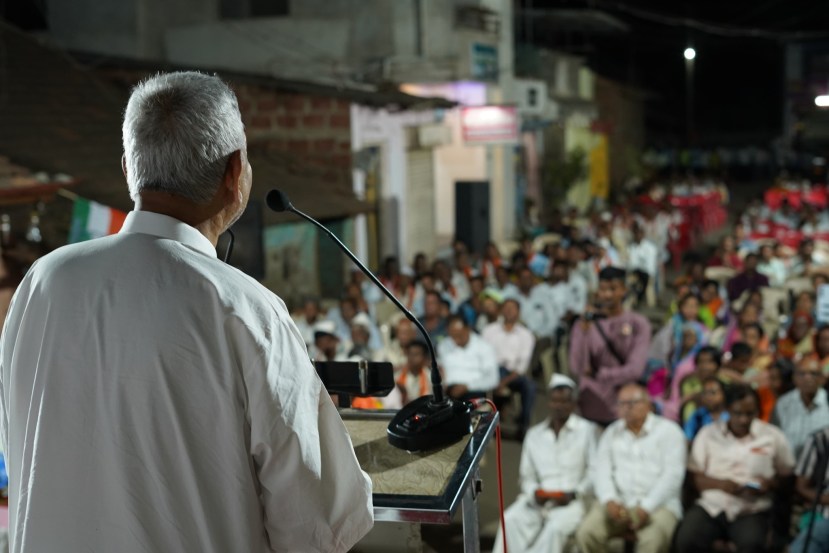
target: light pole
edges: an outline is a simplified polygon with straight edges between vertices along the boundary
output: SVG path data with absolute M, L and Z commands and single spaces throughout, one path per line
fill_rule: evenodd
M 689 46 L 684 51 L 686 75 L 686 122 L 687 144 L 690 148 L 693 138 L 693 104 L 694 88 L 693 84 L 694 80 L 694 61 L 696 56 L 696 52 L 694 48 Z

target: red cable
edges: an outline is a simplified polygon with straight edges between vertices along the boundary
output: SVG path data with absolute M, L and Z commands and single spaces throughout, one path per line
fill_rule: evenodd
M 500 422 L 496 428 L 496 444 L 497 466 L 499 505 L 500 522 L 502 531 L 503 547 L 504 553 L 508 553 L 505 522 L 502 477 L 501 450 L 501 427 Z M 493 411 L 497 413 L 498 409 L 492 401 L 485 398 L 485 402 L 491 407 Z

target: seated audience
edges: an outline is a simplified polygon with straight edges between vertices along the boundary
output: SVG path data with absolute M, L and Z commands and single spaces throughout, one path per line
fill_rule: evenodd
M 419 320 L 425 328 L 433 342 L 437 345 L 447 334 L 447 320 L 444 315 L 443 310 L 443 299 L 440 293 L 433 290 L 425 293 L 424 298 L 424 314 Z
M 659 252 L 657 246 L 647 239 L 641 226 L 633 225 L 633 239 L 627 248 L 627 269 L 636 279 L 635 293 L 640 304 L 644 301 L 648 285 L 656 281 L 659 270 Z
M 791 362 L 785 359 L 777 359 L 768 367 L 767 385 L 762 385 L 757 389 L 760 400 L 760 413 L 759 418 L 765 422 L 770 422 L 778 398 L 794 388 L 793 379 L 794 367 Z
M 796 362 L 800 357 L 813 353 L 814 340 L 813 339 L 813 318 L 809 313 L 802 311 L 796 311 L 791 318 L 791 323 L 784 337 L 779 340 L 777 344 L 777 353 L 778 357 L 782 357 Z
M 520 394 L 521 399 L 520 434 L 524 433 L 529 425 L 535 393 L 535 385 L 528 373 L 531 357 L 535 344 L 535 337 L 520 321 L 520 305 L 516 299 L 506 299 L 503 304 L 501 310 L 503 318 L 502 322 L 488 325 L 480 335 L 494 349 L 499 367 L 500 375 L 499 389 L 507 389 Z
M 316 323 L 324 318 L 324 314 L 321 308 L 320 301 L 315 298 L 306 298 L 303 302 L 302 312 L 293 319 L 309 351 L 313 346 L 314 342 L 314 332 L 313 328 Z
M 683 424 L 691 415 L 701 403 L 703 390 L 703 382 L 707 379 L 716 375 L 721 365 L 721 354 L 715 347 L 705 346 L 696 353 L 693 365 L 683 366 L 671 383 L 671 395 L 665 405 L 664 416 Z
M 769 286 L 769 280 L 767 276 L 757 271 L 759 257 L 754 253 L 750 253 L 745 257 L 744 264 L 744 270 L 728 281 L 727 290 L 728 299 L 733 302 L 743 295 L 747 291 L 754 291 Z
M 373 353 L 369 345 L 371 331 L 373 324 L 367 314 L 361 312 L 354 316 L 351 322 L 351 339 L 350 348 L 347 354 L 348 358 L 360 358 L 368 360 L 373 358 Z
M 714 330 L 727 315 L 727 308 L 726 303 L 720 295 L 720 288 L 719 283 L 715 280 L 708 279 L 703 282 L 700 291 L 700 306 L 698 315 L 701 322 L 710 330 Z
M 431 374 L 431 358 L 427 344 L 420 337 L 409 341 L 405 348 L 406 361 L 400 370 L 396 380 L 397 386 L 401 394 L 402 403 L 405 404 L 415 399 L 432 393 Z
M 728 413 L 725 408 L 725 391 L 724 384 L 715 376 L 711 376 L 703 381 L 703 389 L 701 397 L 699 401 L 702 404 L 695 410 L 684 424 L 685 435 L 689 442 L 693 441 L 697 434 L 704 426 L 720 420 L 727 421 L 728 417 Z
M 816 359 L 824 375 L 825 376 L 829 375 L 829 325 L 823 324 L 816 330 L 814 337 L 814 344 L 812 357 Z
M 829 402 L 827 402 L 827 393 L 823 388 L 825 378 L 815 358 L 804 358 L 796 366 L 794 373 L 794 380 L 795 388 L 782 396 L 777 400 L 772 417 L 771 422 L 780 428 L 786 437 L 794 453 L 798 455 L 810 434 L 829 425 Z
M 591 490 L 589 470 L 595 455 L 598 427 L 573 413 L 576 406 L 576 385 L 571 379 L 555 373 L 550 382 L 548 398 L 549 418 L 528 430 L 521 456 L 519 476 L 520 492 L 516 500 L 505 513 L 507 543 L 509 551 L 531 553 L 561 553 L 569 536 L 573 534 L 584 516 L 586 496 Z M 503 553 L 502 533 L 499 527 L 492 553 Z
M 742 383 L 746 380 L 746 373 L 750 370 L 753 353 L 751 347 L 744 342 L 737 342 L 732 345 L 731 350 L 725 355 L 726 359 L 719 373 L 720 378 L 728 384 L 737 382 Z
M 401 315 L 393 327 L 393 332 L 388 343 L 382 348 L 374 353 L 374 361 L 386 361 L 392 363 L 396 371 L 407 361 L 407 353 L 406 349 L 409 343 L 416 338 L 425 339 L 419 336 L 420 332 L 411 321 Z
M 769 280 L 769 285 L 777 287 L 784 285 L 787 277 L 787 270 L 785 264 L 782 260 L 775 256 L 774 252 L 774 248 L 771 244 L 761 245 L 759 252 L 759 262 L 757 267 L 757 271 L 766 276 Z
M 340 349 L 340 340 L 335 322 L 328 320 L 320 320 L 314 326 L 314 344 L 315 354 L 311 359 L 319 361 L 342 361 L 347 360 L 347 356 Z
M 748 385 L 736 384 L 727 388 L 726 401 L 729 418 L 706 426 L 697 435 L 693 443 L 688 464 L 696 489 L 701 495 L 696 503 L 687 513 L 677 532 L 675 548 L 678 553 L 711 553 L 717 540 L 734 543 L 738 552 L 766 552 L 769 534 L 772 503 L 771 492 L 781 485 L 781 478 L 791 474 L 794 464 L 793 454 L 782 432 L 775 427 L 756 419 L 760 405 L 756 392 Z
M 444 383 L 450 396 L 454 398 L 464 398 L 481 397 L 496 389 L 500 381 L 497 358 L 494 349 L 480 336 L 473 333 L 464 319 L 456 314 L 448 319 L 448 338 L 441 341 L 438 346 L 438 357 L 445 374 Z
M 635 535 L 637 553 L 666 553 L 681 513 L 680 494 L 685 472 L 687 446 L 683 432 L 675 423 L 652 413 L 652 406 L 646 390 L 640 384 L 631 383 L 622 386 L 617 394 L 620 419 L 607 428 L 600 440 L 592 473 L 594 487 L 597 500 L 577 531 L 576 540 L 581 553 L 606 552 L 609 538 Z
M 515 297 L 519 293 L 518 288 L 512 281 L 509 270 L 505 265 L 500 265 L 495 269 L 496 283 L 492 286 L 503 298 L 510 297 Z
M 625 310 L 623 302 L 626 295 L 625 272 L 617 268 L 604 268 L 600 274 L 600 280 L 597 306 L 578 321 L 572 329 L 570 352 L 570 371 L 579 381 L 579 405 L 582 415 L 589 420 L 605 425 L 616 419 L 616 391 L 625 384 L 639 380 L 644 372 L 650 341 L 650 324 L 642 315 Z

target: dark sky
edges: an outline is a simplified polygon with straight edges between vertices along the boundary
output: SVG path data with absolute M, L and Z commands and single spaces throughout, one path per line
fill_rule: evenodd
M 523 9 L 596 9 L 609 13 L 631 27 L 629 33 L 603 33 L 582 29 L 558 30 L 541 16 L 533 18 L 532 38 L 536 44 L 568 49 L 586 56 L 591 67 L 601 74 L 642 88 L 649 93 L 647 119 L 650 141 L 685 141 L 686 79 L 683 51 L 689 43 L 698 51 L 694 64 L 694 120 L 695 142 L 700 145 L 763 144 L 781 132 L 784 92 L 784 53 L 787 33 L 798 31 L 825 31 L 829 41 L 829 2 L 818 0 L 727 0 L 698 2 L 635 0 L 518 0 L 517 9 L 520 38 L 526 31 L 521 15 Z M 689 18 L 700 24 L 726 28 L 719 33 L 688 27 L 680 21 L 658 21 L 667 18 Z M 773 38 L 734 37 L 725 35 L 759 30 L 775 33 Z

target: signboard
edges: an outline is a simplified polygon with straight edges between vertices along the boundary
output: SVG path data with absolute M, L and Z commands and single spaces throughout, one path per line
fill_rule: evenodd
M 515 106 L 499 106 L 492 105 L 488 106 L 461 107 L 461 120 L 462 136 L 465 143 L 470 145 L 481 144 L 503 144 L 518 143 L 520 120 Z
M 472 80 L 497 82 L 499 77 L 498 58 L 498 50 L 496 46 L 478 43 L 471 43 L 470 71 Z
M 823 284 L 818 287 L 817 294 L 817 306 L 816 310 L 817 320 L 819 324 L 825 324 L 829 323 L 829 284 Z

